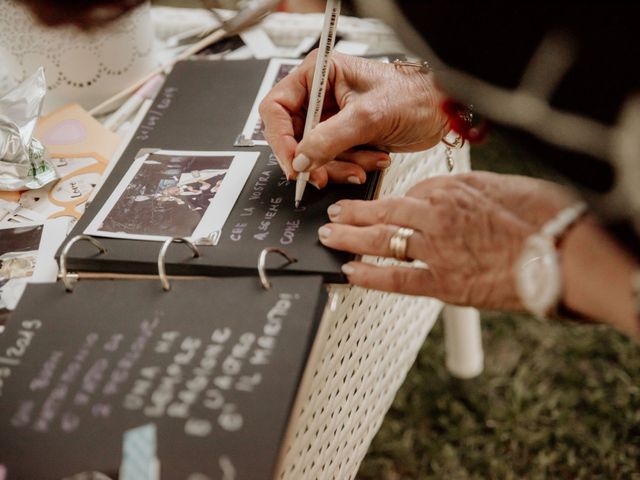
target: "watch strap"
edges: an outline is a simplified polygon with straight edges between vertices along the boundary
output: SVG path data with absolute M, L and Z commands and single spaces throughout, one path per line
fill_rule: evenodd
M 521 260 L 517 269 L 517 279 L 520 298 L 524 306 L 533 314 L 538 317 L 556 316 L 560 314 L 565 314 L 569 312 L 563 312 L 563 280 L 560 265 L 561 258 L 558 250 L 560 242 L 569 229 L 578 221 L 587 210 L 585 202 L 579 202 L 558 212 L 555 217 L 542 226 L 540 231 L 530 237 L 525 244 L 525 249 L 521 255 Z M 536 242 L 540 245 L 546 245 L 553 250 L 554 255 L 547 257 L 547 261 L 553 260 L 555 275 L 553 279 L 548 279 L 547 287 L 551 290 L 544 297 L 536 299 L 528 298 L 527 288 L 521 287 L 526 284 L 527 279 L 523 275 L 522 265 L 528 263 L 526 248 L 535 244 Z M 575 319 L 575 315 L 566 315 Z
M 543 226 L 540 233 L 554 238 L 557 240 L 578 220 L 587 212 L 587 206 L 584 202 L 580 202 L 562 210 L 552 219 Z

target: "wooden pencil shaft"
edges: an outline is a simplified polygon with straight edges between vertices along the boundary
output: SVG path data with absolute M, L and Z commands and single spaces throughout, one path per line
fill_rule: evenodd
M 321 116 L 330 68 L 330 56 L 335 44 L 338 19 L 340 12 L 341 0 L 329 0 L 326 7 L 324 21 L 318 54 L 314 71 L 311 90 L 309 96 L 309 104 L 304 128 L 303 137 L 305 136 L 319 124 Z M 301 172 L 296 182 L 295 202 L 296 208 L 300 204 L 308 181 L 310 177 L 310 172 Z
M 317 126 L 320 121 L 328 79 L 330 67 L 330 56 L 335 44 L 337 24 L 341 4 L 340 0 L 329 0 L 326 13 L 319 46 L 319 50 L 316 62 L 309 99 L 309 106 L 305 122 L 304 135 L 308 134 L 311 130 Z

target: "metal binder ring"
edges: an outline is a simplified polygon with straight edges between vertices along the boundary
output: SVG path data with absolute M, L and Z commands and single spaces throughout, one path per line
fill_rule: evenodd
M 284 251 L 278 248 L 273 247 L 269 247 L 262 250 L 259 257 L 258 266 L 258 271 L 261 284 L 264 289 L 270 289 L 272 285 L 266 273 L 266 263 L 267 257 L 269 253 L 276 253 L 284 257 L 288 261 L 287 265 L 294 263 L 298 260 L 290 256 Z
M 167 239 L 162 246 L 158 258 L 158 274 L 164 291 L 169 291 L 171 287 L 167 274 L 166 275 L 165 260 L 166 254 L 172 243 L 183 243 L 189 246 L 193 254 L 193 258 L 199 257 L 200 253 L 197 247 L 188 239 L 181 237 L 172 237 L 174 238 Z
M 60 256 L 60 273 L 59 278 L 61 278 L 67 292 L 73 292 L 73 281 L 68 277 L 67 262 L 67 258 L 72 246 L 79 241 L 83 240 L 88 241 L 99 250 L 99 254 L 103 254 L 107 251 L 99 241 L 92 237 L 87 235 L 77 235 L 67 242 Z

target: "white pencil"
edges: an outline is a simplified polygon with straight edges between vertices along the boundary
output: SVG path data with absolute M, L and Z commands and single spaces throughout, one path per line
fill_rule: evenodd
M 328 0 L 324 17 L 324 21 L 317 59 L 314 72 L 303 136 L 306 136 L 311 130 L 317 126 L 320 121 L 328 78 L 330 65 L 329 64 L 331 54 L 335 44 L 337 25 L 340 12 L 341 0 Z M 296 182 L 295 201 L 295 207 L 298 208 L 302 199 L 306 185 L 309 179 L 309 172 L 303 172 L 299 174 Z

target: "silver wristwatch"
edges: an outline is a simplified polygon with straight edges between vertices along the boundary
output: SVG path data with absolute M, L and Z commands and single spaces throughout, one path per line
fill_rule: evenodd
M 562 277 L 557 246 L 558 242 L 564 233 L 583 215 L 587 208 L 586 204 L 581 202 L 561 211 L 554 218 L 544 225 L 540 232 L 528 238 L 515 265 L 515 271 L 516 285 L 519 297 L 524 307 L 537 317 L 544 317 L 555 310 L 562 297 Z

